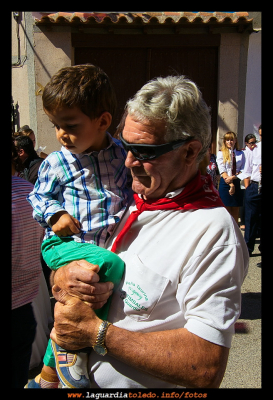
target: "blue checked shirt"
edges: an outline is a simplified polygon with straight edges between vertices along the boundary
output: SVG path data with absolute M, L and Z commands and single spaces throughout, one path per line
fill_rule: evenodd
M 62 146 L 61 151 L 51 153 L 43 162 L 39 168 L 38 177 L 33 190 L 27 198 L 34 210 L 33 217 L 42 227 L 46 228 L 45 239 L 56 234 L 50 228 L 49 221 L 52 216 L 59 211 L 65 210 L 71 215 L 80 221 L 82 226 L 80 233 L 72 236 L 76 242 L 88 242 L 103 246 L 107 237 L 107 232 L 111 233 L 115 225 L 120 219 L 125 210 L 128 199 L 129 191 L 126 186 L 127 180 L 127 169 L 124 165 L 126 154 L 119 140 L 112 138 L 109 133 L 109 146 L 101 151 L 88 154 L 72 154 Z

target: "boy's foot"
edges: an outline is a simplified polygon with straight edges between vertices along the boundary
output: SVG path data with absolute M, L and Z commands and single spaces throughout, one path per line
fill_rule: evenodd
M 56 344 L 52 339 L 51 344 L 53 352 L 55 357 L 57 374 L 64 388 L 90 388 L 90 383 L 87 369 L 88 353 L 69 353 Z
M 24 388 L 36 388 L 40 389 L 47 388 L 58 388 L 59 381 L 52 382 L 50 381 L 46 381 L 46 380 L 41 378 L 41 374 L 40 374 L 26 384 Z
M 40 374 L 38 375 L 33 379 L 27 383 L 24 387 L 25 388 L 37 388 L 41 389 L 40 382 Z

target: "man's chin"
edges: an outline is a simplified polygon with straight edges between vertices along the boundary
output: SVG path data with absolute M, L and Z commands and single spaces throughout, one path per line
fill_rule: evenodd
M 145 178 L 147 181 L 147 183 L 145 184 L 138 179 L 133 179 L 132 186 L 133 191 L 138 194 L 143 195 L 145 195 L 146 191 L 149 191 L 150 186 L 150 184 L 151 183 L 149 179 Z M 149 186 L 145 186 L 148 185 L 149 185 Z
M 135 193 L 142 195 L 145 200 L 153 199 L 157 199 L 161 196 L 158 196 L 158 194 L 155 189 L 150 186 L 146 186 L 140 183 L 139 181 L 135 182 L 133 180 L 132 188 Z

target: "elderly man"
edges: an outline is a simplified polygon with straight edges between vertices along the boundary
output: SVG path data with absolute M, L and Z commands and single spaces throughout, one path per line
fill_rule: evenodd
M 147 83 L 126 105 L 126 111 L 120 127 L 120 137 L 127 152 L 126 166 L 130 168 L 133 180 L 132 187 L 136 193 L 117 229 L 109 240 L 106 247 L 117 253 L 126 263 L 124 278 L 114 293 L 107 322 L 100 320 L 92 310 L 102 306 L 112 292 L 113 285 L 109 282 L 100 284 L 96 267 L 83 260 L 73 262 L 59 269 L 52 278 L 55 285 L 53 291 L 58 302 L 55 307 L 55 324 L 50 337 L 64 348 L 75 350 L 90 346 L 94 348 L 89 357 L 90 380 L 93 388 L 132 388 L 219 387 L 225 371 L 235 323 L 240 314 L 240 288 L 247 272 L 248 262 L 248 252 L 239 228 L 224 207 L 210 179 L 199 174 L 198 165 L 207 152 L 211 139 L 209 110 L 197 86 L 191 81 L 182 76 L 155 79 Z

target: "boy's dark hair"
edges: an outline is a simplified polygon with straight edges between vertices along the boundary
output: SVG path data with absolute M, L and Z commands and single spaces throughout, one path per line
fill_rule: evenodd
M 22 149 L 29 155 L 30 155 L 35 152 L 32 140 L 28 137 L 30 136 L 25 136 L 21 135 L 23 136 L 18 136 L 14 138 L 15 142 L 16 142 L 16 146 L 18 150 Z
M 44 88 L 42 98 L 43 106 L 46 111 L 50 112 L 57 108 L 65 106 L 70 107 L 76 106 L 91 119 L 98 118 L 103 112 L 107 111 L 113 116 L 116 109 L 116 98 L 114 90 L 110 81 L 106 73 L 100 68 L 91 64 L 84 64 L 82 65 L 77 65 L 60 69 L 50 80 Z

